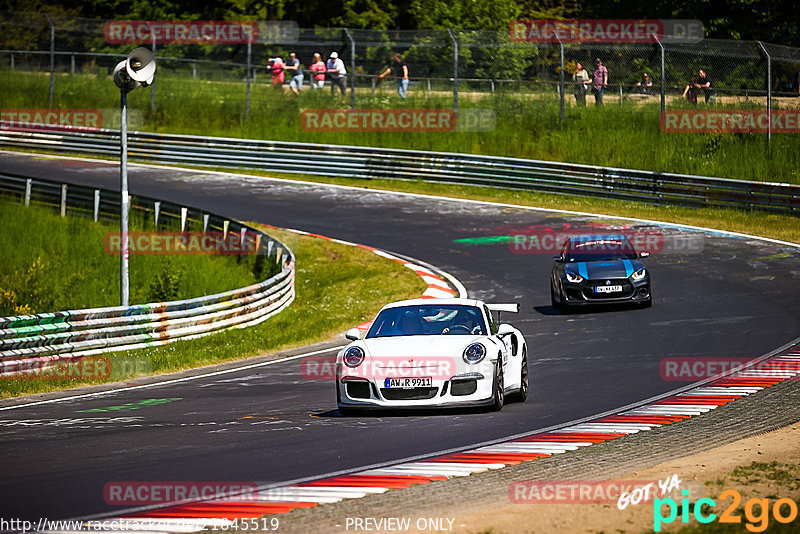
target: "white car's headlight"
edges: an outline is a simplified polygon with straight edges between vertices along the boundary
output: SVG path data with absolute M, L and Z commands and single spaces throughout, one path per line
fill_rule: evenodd
M 365 355 L 364 351 L 358 346 L 353 346 L 346 350 L 343 356 L 343 360 L 345 364 L 349 367 L 353 368 L 358 366 L 364 361 Z
M 568 281 L 574 283 L 578 283 L 583 281 L 583 277 L 577 274 L 573 273 L 569 271 L 565 271 L 565 274 Z
M 631 277 L 635 282 L 644 278 L 646 274 L 646 272 L 645 268 L 641 268 L 641 269 L 632 274 Z
M 484 346 L 480 343 L 472 343 L 464 349 L 463 357 L 464 361 L 469 364 L 476 364 L 482 361 L 486 354 L 486 350 Z

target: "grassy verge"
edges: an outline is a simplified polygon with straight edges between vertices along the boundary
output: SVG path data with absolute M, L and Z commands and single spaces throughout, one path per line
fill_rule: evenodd
M 227 331 L 203 338 L 181 341 L 160 347 L 112 355 L 112 370 L 119 368 L 125 372 L 112 372 L 112 379 L 117 380 L 145 374 L 157 374 L 210 365 L 318 342 L 372 318 L 381 306 L 390 301 L 419 296 L 427 286 L 416 274 L 397 263 L 360 248 L 342 245 L 316 238 L 302 236 L 269 227 L 263 229 L 285 243 L 295 252 L 297 260 L 296 287 L 296 300 L 289 308 L 260 325 L 245 329 Z M 0 380 L 0 398 L 10 397 L 88 385 L 87 381 L 25 380 Z M 337 291 L 329 291 L 334 285 Z
M 16 201 L 0 199 L 0 250 L 14 252 L 0 255 L 0 316 L 18 315 L 62 310 L 119 305 L 119 256 L 107 253 L 104 247 L 104 238 L 109 233 L 119 234 L 119 227 L 105 222 L 94 222 L 84 217 L 67 216 L 63 218 L 52 209 L 34 205 L 26 207 Z M 255 256 L 157 255 L 132 255 L 130 261 L 130 302 L 134 304 L 191 298 L 247 286 L 267 278 L 270 273 Z M 132 217 L 131 231 L 153 230 L 140 219 Z
M 307 90 L 297 98 L 287 91 L 277 92 L 262 82 L 252 87 L 250 117 L 245 116 L 245 88 L 242 82 L 202 81 L 160 73 L 156 86 L 156 110 L 150 111 L 150 90 L 136 90 L 129 95 L 129 107 L 143 111 L 145 131 L 307 142 L 375 146 L 498 155 L 752 180 L 800 183 L 800 135 L 776 134 L 769 149 L 765 134 L 665 133 L 660 130 L 660 103 L 609 103 L 601 108 L 578 108 L 568 99 L 564 124 L 559 121 L 559 102 L 551 96 L 503 92 L 482 96 L 466 93 L 459 103 L 461 108 L 489 108 L 496 112 L 496 127 L 490 132 L 324 132 L 304 130 L 299 119 L 302 108 L 348 108 L 349 99 L 333 98 L 327 89 L 314 92 Z M 94 75 L 61 75 L 56 78 L 54 108 L 118 108 L 119 93 L 109 77 Z M 43 74 L 17 72 L 0 78 L 0 108 L 48 108 L 49 77 Z M 428 96 L 424 90 L 413 90 L 405 102 L 388 90 L 374 95 L 366 88 L 357 93 L 357 108 L 401 107 L 452 108 L 452 96 L 443 91 Z M 686 105 L 678 100 L 669 102 L 669 109 Z

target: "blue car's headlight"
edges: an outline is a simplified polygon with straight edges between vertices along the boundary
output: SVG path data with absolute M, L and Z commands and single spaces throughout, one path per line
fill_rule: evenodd
M 353 346 L 346 350 L 343 356 L 343 360 L 345 364 L 349 367 L 353 368 L 358 366 L 364 361 L 365 355 L 364 351 L 358 346 Z
M 573 273 L 569 271 L 565 271 L 565 274 L 568 281 L 574 283 L 579 283 L 583 281 L 583 277 L 577 274 Z
M 463 357 L 464 361 L 469 364 L 476 364 L 482 361 L 486 354 L 486 350 L 484 346 L 480 343 L 472 343 L 464 349 Z
M 636 281 L 640 280 L 644 278 L 646 274 L 646 272 L 645 268 L 641 268 L 641 269 L 637 271 L 631 275 L 632 280 Z

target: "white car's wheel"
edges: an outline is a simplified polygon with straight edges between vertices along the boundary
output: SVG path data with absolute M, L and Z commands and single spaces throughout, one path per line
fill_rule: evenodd
M 520 386 L 513 396 L 513 400 L 517 402 L 525 402 L 528 396 L 529 383 L 528 372 L 527 349 L 523 346 L 522 359 L 520 369 Z
M 493 399 L 493 403 L 491 407 L 493 411 L 501 411 L 504 404 L 504 384 L 502 368 L 502 357 L 498 357 L 498 361 L 497 363 L 494 384 Z

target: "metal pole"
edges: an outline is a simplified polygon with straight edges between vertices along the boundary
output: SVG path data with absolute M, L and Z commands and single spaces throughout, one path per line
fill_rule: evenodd
M 121 141 L 120 177 L 121 183 L 121 225 L 120 272 L 121 306 L 127 307 L 129 304 L 129 292 L 128 263 L 129 259 L 128 240 L 128 219 L 129 201 L 127 177 L 127 93 L 124 87 L 121 91 L 121 115 L 120 119 Z
M 564 63 L 564 47 L 563 43 L 559 39 L 560 55 L 560 122 L 564 123 L 565 115 L 565 86 Z
M 458 111 L 458 58 L 459 52 L 458 45 L 458 41 L 451 30 L 447 29 L 448 34 L 449 34 L 454 45 L 454 70 L 453 85 L 454 103 L 453 107 L 454 111 Z
M 252 56 L 252 44 L 250 40 L 248 40 L 247 45 L 247 56 L 246 79 L 246 117 L 249 117 L 251 104 L 251 80 L 250 82 L 252 68 L 251 64 Z
M 665 112 L 665 92 L 666 88 L 665 77 L 665 50 L 662 42 L 657 38 L 659 37 L 655 36 L 654 37 L 660 48 L 661 64 L 661 83 L 660 96 L 661 114 L 663 115 Z
M 351 44 L 351 64 L 350 68 L 351 90 L 350 89 L 351 102 L 350 106 L 353 110 L 355 107 L 355 42 L 349 30 L 346 27 L 344 30 Z
M 154 115 L 155 111 L 155 79 L 150 85 L 151 89 L 151 111 Z M 152 52 L 155 61 L 156 49 L 156 40 L 154 32 L 150 31 L 153 36 L 152 47 Z
M 45 16 L 50 26 L 50 76 L 49 99 L 49 107 L 52 108 L 54 100 L 54 68 L 55 56 L 54 52 L 55 44 L 55 37 L 54 33 L 55 27 L 48 13 L 44 13 Z
M 771 146 L 772 122 L 772 86 L 771 63 L 771 57 L 763 43 L 759 40 L 758 42 L 767 59 L 767 100 L 768 122 L 768 145 Z

